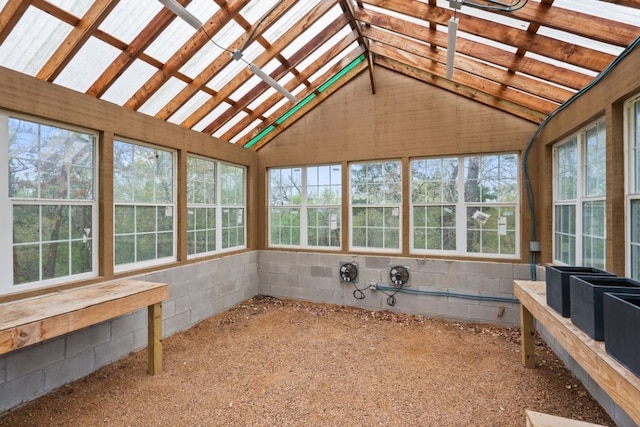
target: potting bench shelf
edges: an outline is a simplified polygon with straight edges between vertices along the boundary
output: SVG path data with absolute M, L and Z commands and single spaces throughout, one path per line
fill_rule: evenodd
M 606 353 L 604 342 L 594 340 L 574 325 L 569 318 L 564 318 L 546 304 L 546 286 L 544 281 L 514 281 L 514 295 L 520 302 L 520 314 L 522 338 L 521 343 L 521 351 L 522 363 L 525 367 L 534 368 L 535 364 L 534 339 L 532 334 L 534 327 L 534 319 L 542 325 L 548 332 L 586 372 L 636 423 L 640 424 L 640 379 L 626 368 Z
M 0 304 L 0 354 L 2 354 L 56 337 L 147 307 L 148 311 L 148 374 L 160 373 L 162 366 L 162 301 L 168 298 L 168 284 L 132 280 L 116 280 L 47 294 L 25 299 Z

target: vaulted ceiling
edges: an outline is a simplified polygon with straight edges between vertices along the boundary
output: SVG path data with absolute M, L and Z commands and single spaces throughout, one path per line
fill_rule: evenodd
M 376 90 L 375 65 L 396 71 L 536 123 L 585 86 L 640 35 L 640 0 L 465 0 L 458 11 L 446 0 L 176 0 L 204 25 L 198 31 L 155 0 L 0 0 L 0 65 L 255 150 L 259 149 L 317 104 L 362 72 L 369 73 L 373 95 Z M 459 20 L 453 76 L 447 79 L 447 24 L 454 15 Z M 295 104 L 251 72 L 248 62 L 262 69 L 297 98 Z M 242 60 L 234 60 L 230 53 L 241 50 Z

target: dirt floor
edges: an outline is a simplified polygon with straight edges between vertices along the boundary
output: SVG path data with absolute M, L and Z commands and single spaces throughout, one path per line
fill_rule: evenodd
M 525 426 L 525 409 L 612 426 L 613 422 L 549 349 L 538 338 L 536 346 L 537 369 L 524 369 L 520 363 L 519 330 L 453 322 L 329 305 L 257 297 L 164 340 L 164 365 L 161 375 L 146 375 L 146 351 L 141 351 L 0 417 L 0 426 L 339 426 Z

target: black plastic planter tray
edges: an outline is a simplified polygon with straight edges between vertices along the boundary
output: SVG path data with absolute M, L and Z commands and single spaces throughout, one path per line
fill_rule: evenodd
M 595 276 L 570 276 L 570 293 L 571 319 L 574 324 L 588 335 L 595 340 L 601 341 L 605 340 L 603 308 L 603 296 L 605 292 L 610 293 L 640 294 L 640 282 L 627 278 Z
M 640 377 L 640 327 L 640 295 L 632 294 L 627 294 L 605 293 L 603 300 L 604 316 L 605 346 L 607 353 L 624 365 L 637 376 Z
M 564 317 L 570 317 L 570 300 L 569 277 L 572 275 L 600 275 L 616 277 L 616 276 L 603 270 L 590 267 L 568 266 L 546 266 L 546 296 L 548 305 Z

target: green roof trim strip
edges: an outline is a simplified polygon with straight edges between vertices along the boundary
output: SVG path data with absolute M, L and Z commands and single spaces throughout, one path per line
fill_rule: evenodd
M 311 93 L 301 101 L 298 103 L 278 119 L 274 122 L 278 125 L 279 125 L 296 112 L 309 102 L 316 97 L 316 93 Z
M 365 59 L 364 53 L 354 60 L 342 70 L 318 88 L 318 92 L 322 92 L 325 90 L 343 76 L 356 66 Z
M 291 116 L 298 111 L 317 96 L 315 93 L 311 93 L 301 101 L 295 105 L 278 119 L 271 125 L 257 135 L 244 145 L 245 148 L 249 148 L 255 144 L 273 130 L 275 129 L 275 125 L 280 125 Z M 362 54 L 334 76 L 318 88 L 318 92 L 321 93 L 350 71 L 365 59 L 365 55 Z
M 270 132 L 275 129 L 275 125 L 270 125 L 265 129 L 253 138 L 247 143 L 243 146 L 248 149 L 265 136 Z

